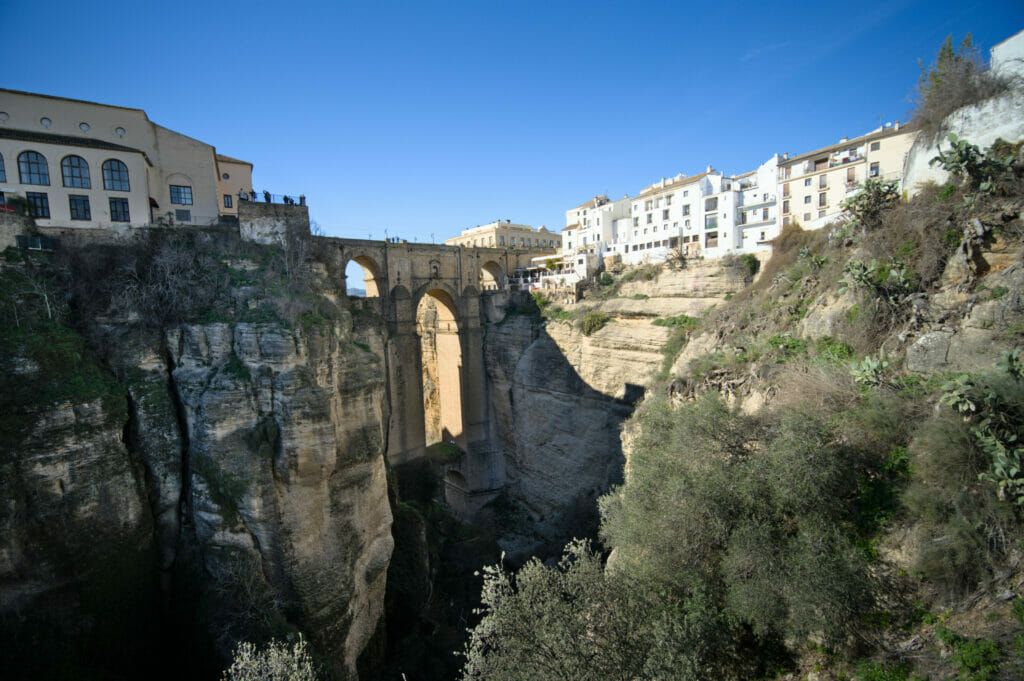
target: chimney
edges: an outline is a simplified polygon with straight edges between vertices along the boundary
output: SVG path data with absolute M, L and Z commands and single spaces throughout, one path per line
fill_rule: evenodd
M 894 127 L 897 132 L 900 128 L 900 121 L 898 120 L 897 121 L 896 119 Z
M 788 151 L 787 153 L 786 151 L 783 155 L 783 159 L 788 161 L 789 155 Z
M 848 137 L 845 136 L 840 139 L 840 143 L 844 143 L 848 141 Z

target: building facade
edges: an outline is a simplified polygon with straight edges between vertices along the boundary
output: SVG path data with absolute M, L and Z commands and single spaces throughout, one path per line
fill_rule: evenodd
M 797 223 L 804 229 L 817 229 L 840 218 L 843 200 L 857 192 L 866 179 L 902 181 L 907 156 L 916 137 L 916 128 L 911 125 L 902 126 L 898 121 L 856 138 L 842 138 L 838 143 L 790 158 L 785 158 L 779 162 L 778 192 L 781 202 L 782 225 Z
M 562 249 L 562 236 L 550 231 L 544 226 L 534 228 L 528 225 L 514 224 L 507 220 L 494 222 L 463 230 L 459 236 L 444 240 L 446 245 L 466 247 L 506 248 L 550 253 Z
M 0 89 L 0 198 L 5 203 L 25 202 L 30 213 L 40 226 L 91 227 L 143 226 L 150 224 L 211 224 L 224 215 L 237 215 L 236 200 L 242 186 L 251 191 L 252 164 L 216 154 L 214 147 L 151 122 L 143 110 L 10 90 Z M 230 202 L 224 198 L 229 189 L 234 193 Z

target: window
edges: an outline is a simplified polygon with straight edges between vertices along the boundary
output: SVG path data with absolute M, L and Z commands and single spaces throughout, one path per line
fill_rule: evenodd
M 879 162 L 874 162 L 870 164 L 869 175 L 871 177 L 878 177 L 880 174 L 880 166 Z
M 803 216 L 803 220 L 808 223 L 811 219 L 811 213 L 804 213 Z
M 170 201 L 172 204 L 187 205 L 193 205 L 192 188 L 188 186 L 170 185 Z
M 782 212 L 787 215 L 790 211 L 790 202 L 788 199 L 783 201 L 783 210 Z
M 762 220 L 767 221 L 769 218 L 769 208 L 764 208 L 762 211 Z
M 130 186 L 128 170 L 126 165 L 121 161 L 114 159 L 106 160 L 102 165 L 102 171 L 104 186 L 104 190 L 117 191 L 130 191 Z
M 804 195 L 804 201 L 802 201 L 806 204 L 810 204 L 812 199 L 810 195 L 806 195 L 805 197 Z
M 634 227 L 638 226 L 639 222 L 639 218 L 638 217 L 634 217 L 633 220 L 633 225 Z
M 705 200 L 705 211 L 713 211 L 717 210 L 718 202 L 718 197 L 712 197 Z
M 827 175 L 823 175 L 825 174 L 819 176 L 819 188 L 827 188 L 828 184 L 828 180 Z
M 504 236 L 499 236 L 499 245 L 505 245 L 505 241 Z
M 827 192 L 823 192 L 818 195 L 818 207 L 822 207 L 827 205 Z
M 783 219 L 783 224 L 784 226 L 788 226 L 790 224 L 791 218 L 790 216 L 785 216 Z
M 175 218 L 177 222 L 182 223 L 191 223 L 191 211 L 187 209 L 175 209 Z M 474 240 L 474 246 L 476 245 Z
M 718 223 L 718 218 L 717 214 L 710 214 L 705 216 L 705 229 L 710 230 L 717 229 Z
M 790 184 L 786 182 L 783 186 L 783 197 L 789 197 L 790 195 Z
M 707 232 L 705 236 L 705 247 L 710 248 L 717 247 L 718 243 L 718 236 L 717 232 Z
M 826 216 L 827 211 L 825 210 L 819 210 L 817 216 L 818 218 L 822 218 Z
M 847 172 L 846 181 L 847 185 L 851 185 L 855 183 L 855 168 L 849 168 Z
M 880 149 L 880 142 L 872 142 L 870 146 L 870 151 L 879 151 Z
M 662 220 L 666 220 L 666 222 L 669 218 L 669 210 L 665 208 L 662 212 Z
M 690 215 L 690 206 L 691 205 L 687 204 L 682 207 L 682 216 L 686 216 Z
M 39 218 L 50 218 L 50 212 L 48 202 L 48 197 L 46 193 L 26 192 L 26 197 L 28 204 L 29 213 L 32 217 Z
M 683 196 L 686 197 L 688 196 L 688 190 L 684 190 L 683 192 Z
M 89 189 L 91 186 L 89 168 L 87 162 L 79 156 L 75 155 L 69 155 L 63 159 L 61 163 L 63 186 L 67 187 L 84 188 Z
M 762 240 L 762 242 L 765 238 L 765 234 L 767 234 L 763 231 L 761 231 L 760 234 L 760 240 Z
M 806 178 L 804 181 L 804 186 L 808 186 L 807 187 L 811 186 L 812 180 L 811 178 Z
M 226 193 L 223 197 L 224 207 L 227 208 L 232 208 L 232 195 Z
M 665 197 L 665 203 L 666 207 L 671 205 L 672 195 L 669 195 Z
M 81 195 L 69 195 L 70 216 L 72 220 L 91 220 L 89 200 L 87 196 Z
M 653 221 L 653 217 L 652 213 L 647 213 L 646 218 L 646 224 L 651 224 Z
M 646 200 L 645 203 L 645 210 L 651 210 L 652 206 L 652 201 L 650 200 Z
M 6 174 L 2 155 L 0 155 L 0 182 L 6 182 Z
M 32 151 L 27 151 L 22 153 L 18 156 L 19 174 L 19 180 L 22 184 L 45 185 L 50 185 L 47 160 L 39 153 Z M 40 196 L 46 197 L 45 193 Z
M 110 198 L 109 200 L 111 220 L 115 222 L 130 222 L 129 211 L 129 206 L 128 199 L 124 198 Z

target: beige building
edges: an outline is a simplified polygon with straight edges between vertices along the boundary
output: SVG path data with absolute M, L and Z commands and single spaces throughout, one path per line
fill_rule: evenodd
M 514 224 L 508 220 L 493 222 L 465 230 L 458 236 L 444 240 L 446 245 L 468 247 L 503 248 L 513 248 L 523 250 L 545 251 L 561 249 L 563 240 L 560 235 L 550 231 L 543 226 L 535 229 L 528 225 Z
M 40 226 L 84 227 L 141 226 L 151 224 L 212 224 L 225 215 L 236 215 L 239 190 L 251 190 L 252 164 L 217 154 L 214 147 L 151 122 L 143 110 L 5 89 L 0 89 L 0 202 L 24 201 Z
M 913 124 L 901 126 L 898 120 L 895 124 L 882 127 L 865 135 L 851 139 L 843 138 L 838 143 L 790 158 L 785 157 L 779 161 L 778 178 L 780 211 L 783 226 L 797 222 L 805 229 L 817 229 L 837 219 L 842 212 L 842 201 L 856 193 L 866 179 L 876 179 L 902 181 L 906 159 L 918 131 Z

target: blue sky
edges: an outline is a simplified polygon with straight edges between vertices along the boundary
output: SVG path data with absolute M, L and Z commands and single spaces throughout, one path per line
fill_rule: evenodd
M 391 236 L 436 241 L 494 219 L 563 228 L 564 211 L 597 194 L 630 195 L 663 176 L 699 172 L 709 163 L 730 174 L 751 170 L 775 152 L 803 152 L 908 116 L 920 58 L 929 62 L 948 33 L 958 41 L 969 30 L 983 50 L 1024 28 L 1024 3 L 916 0 L 869 3 L 498 2 L 215 2 L 133 3 L 2 0 L 7 60 L 0 86 L 146 109 L 152 121 L 215 145 L 220 152 L 253 161 L 255 190 L 307 195 L 312 216 L 328 234 L 362 238 Z

